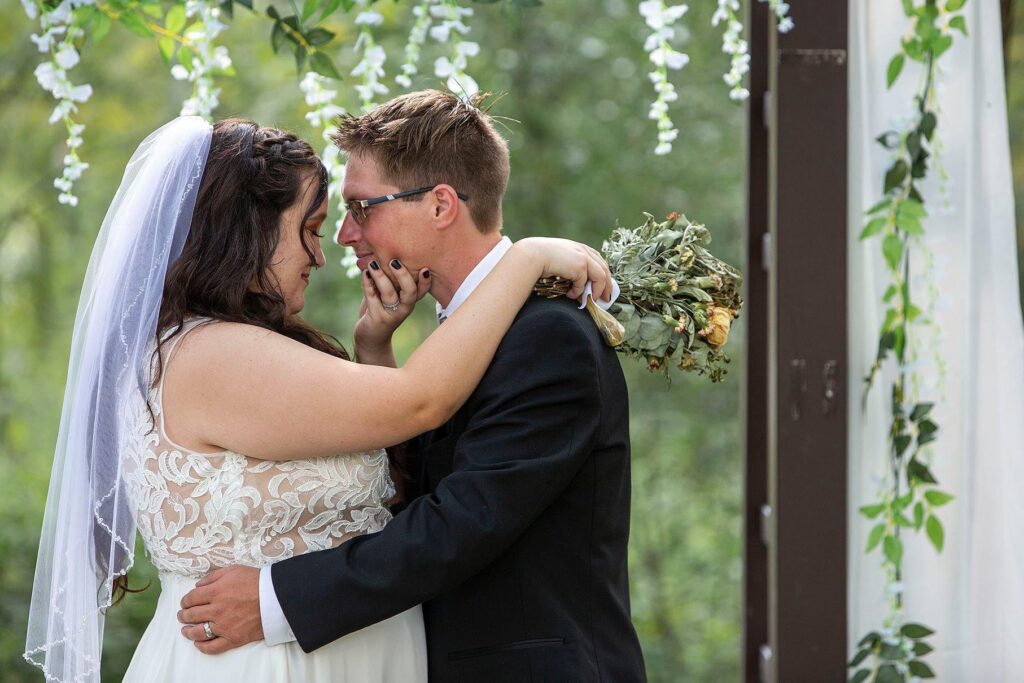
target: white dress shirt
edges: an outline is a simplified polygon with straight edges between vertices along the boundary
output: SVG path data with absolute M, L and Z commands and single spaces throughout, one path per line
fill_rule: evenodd
M 273 587 L 270 564 L 261 568 L 259 588 L 260 609 L 265 643 L 269 646 L 297 640 L 288 624 Z M 438 323 L 442 323 L 460 307 L 479 285 L 493 270 L 512 246 L 512 241 L 507 237 L 503 237 L 469 274 L 459 287 L 446 307 L 436 304 Z M 601 308 L 606 309 L 615 301 L 619 293 L 619 285 L 613 279 L 612 284 L 612 296 L 610 301 L 596 301 Z M 591 286 L 589 282 L 586 286 L 585 295 L 590 295 Z
M 456 291 L 447 307 L 442 307 L 440 303 L 435 304 L 439 324 L 456 311 L 497 265 L 512 246 L 512 241 L 507 237 L 503 237 L 469 274 Z
M 285 617 L 273 586 L 271 574 L 271 565 L 266 565 L 260 570 L 259 592 L 260 612 L 265 644 L 269 646 L 295 641 L 296 638 Z

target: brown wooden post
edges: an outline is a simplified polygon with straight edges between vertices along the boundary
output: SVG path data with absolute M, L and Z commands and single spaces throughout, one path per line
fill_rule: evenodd
M 752 50 L 749 192 L 748 347 L 746 552 L 744 666 L 745 680 L 775 683 L 844 681 L 847 640 L 846 566 L 847 466 L 846 375 L 847 1 L 793 3 L 794 31 L 780 36 L 756 2 L 751 22 Z M 759 101 L 767 103 L 767 172 L 762 171 Z M 767 637 L 760 645 L 754 641 L 764 637 L 762 587 L 767 582 Z M 759 479 L 766 460 L 767 508 L 756 504 L 766 496 Z M 767 558 L 763 565 L 758 537 L 767 540 Z M 758 273 L 762 259 L 769 266 L 765 279 Z M 767 93 L 757 92 L 766 73 Z M 765 306 L 763 318 L 753 311 L 758 304 Z
M 747 132 L 747 218 L 744 316 L 746 320 L 746 379 L 742 404 L 746 452 L 744 474 L 744 560 L 742 661 L 743 681 L 754 683 L 760 680 L 760 651 L 768 642 L 768 555 L 762 532 L 762 510 L 768 503 L 767 467 L 768 461 L 768 271 L 766 262 L 769 230 L 768 214 L 768 129 L 766 117 L 768 104 L 768 53 L 769 7 L 764 3 L 752 1 L 747 4 L 751 62 Z

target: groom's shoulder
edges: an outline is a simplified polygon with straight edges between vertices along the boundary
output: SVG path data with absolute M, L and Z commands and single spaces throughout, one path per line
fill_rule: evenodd
M 582 323 L 587 321 L 589 317 L 585 309 L 580 309 L 576 303 L 564 297 L 548 298 L 533 295 L 523 306 L 513 323 L 513 327 L 521 325 L 553 324 L 566 325 L 572 328 L 584 329 Z
M 505 338 L 506 343 L 511 341 L 533 345 L 548 346 L 562 344 L 586 344 L 598 339 L 600 335 L 585 309 L 579 309 L 578 304 L 564 297 L 550 299 L 534 296 L 526 302 L 518 314 Z
M 523 383 L 561 381 L 576 382 L 582 386 L 605 381 L 608 371 L 617 368 L 614 350 L 605 344 L 597 327 L 587 311 L 579 309 L 578 304 L 563 297 L 552 299 L 535 297 L 526 302 L 499 346 L 490 367 L 481 382 L 478 393 L 492 390 L 501 391 L 510 384 L 519 385 Z

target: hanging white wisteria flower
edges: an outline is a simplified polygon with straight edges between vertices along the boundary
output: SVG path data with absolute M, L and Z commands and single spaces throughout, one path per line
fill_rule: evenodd
M 712 18 L 712 25 L 717 26 L 724 21 L 727 27 L 723 36 L 722 50 L 731 57 L 729 72 L 724 75 L 724 80 L 730 87 L 730 98 L 735 101 L 742 101 L 748 99 L 750 93 L 743 85 L 744 75 L 749 72 L 750 56 L 748 50 L 748 43 L 742 37 L 743 25 L 739 20 L 737 14 L 740 8 L 739 0 L 718 0 L 718 7 Z
M 668 80 L 668 68 L 680 68 L 688 62 L 686 55 L 672 51 L 668 44 L 674 34 L 671 24 L 686 12 L 686 5 L 670 7 L 659 1 L 649 0 L 640 4 L 640 12 L 655 31 L 647 40 L 644 49 L 651 53 L 651 59 L 659 68 L 649 75 L 660 97 L 651 105 L 650 118 L 658 120 L 659 143 L 655 150 L 655 154 L 667 154 L 672 150 L 671 142 L 678 134 L 667 114 L 667 102 L 676 99 L 676 94 Z M 744 78 L 750 69 L 749 43 L 743 38 L 743 23 L 739 18 L 740 0 L 718 0 L 718 6 L 712 17 L 712 26 L 725 25 L 721 50 L 730 56 L 730 69 L 722 78 L 730 88 L 729 96 L 733 101 L 742 102 L 749 98 L 749 91 L 743 84 Z M 787 33 L 795 26 L 788 14 L 790 5 L 782 0 L 758 0 L 768 4 L 775 18 L 779 33 Z M 671 52 L 661 53 L 663 49 Z
M 84 34 L 83 30 L 74 24 L 73 10 L 80 5 L 89 4 L 88 0 L 66 0 L 51 10 L 41 10 L 27 0 L 22 0 L 27 16 L 33 19 L 39 17 L 42 33 L 30 37 L 41 52 L 49 54 L 49 59 L 39 64 L 34 73 L 39 84 L 58 101 L 49 118 L 50 125 L 63 121 L 67 134 L 67 151 L 63 159 L 63 174 L 54 180 L 54 185 L 60 192 L 57 198 L 61 204 L 76 206 L 79 200 L 72 192 L 73 184 L 89 166 L 80 159 L 77 149 L 82 145 L 85 126 L 75 121 L 71 116 L 78 111 L 77 104 L 85 102 L 92 96 L 92 87 L 88 84 L 75 85 L 68 77 L 68 71 L 78 64 L 80 56 L 73 42 Z
M 377 95 L 385 95 L 390 91 L 381 81 L 385 76 L 384 64 L 386 60 L 386 54 L 384 48 L 376 43 L 371 28 L 383 24 L 383 16 L 369 5 L 372 0 L 358 0 L 357 4 L 362 8 L 355 20 L 355 25 L 361 29 L 353 49 L 361 55 L 361 59 L 350 74 L 361 78 L 361 82 L 354 86 L 359 96 L 363 110 L 367 111 L 373 108 Z
M 300 88 L 304 95 L 306 104 L 312 109 L 304 115 L 311 125 L 320 129 L 325 146 L 321 157 L 329 176 L 328 194 L 330 198 L 340 197 L 343 180 L 343 163 L 340 158 L 340 152 L 331 139 L 336 118 L 346 113 L 346 109 L 334 103 L 338 92 L 327 88 L 330 79 L 311 71 L 306 73 L 300 84 Z
M 184 35 L 189 42 L 191 58 L 190 64 L 179 63 L 172 67 L 171 74 L 176 80 L 187 80 L 193 83 L 193 94 L 184 101 L 180 115 L 198 115 L 210 120 L 213 111 L 219 104 L 220 88 L 215 87 L 213 77 L 216 73 L 228 71 L 231 67 L 231 61 L 226 46 L 214 46 L 214 41 L 226 27 L 219 19 L 221 11 L 215 4 L 206 0 L 187 0 L 185 7 L 186 17 L 198 19 L 191 29 Z
M 477 42 L 465 41 L 461 37 L 469 33 L 469 27 L 462 19 L 473 16 L 473 9 L 462 7 L 454 0 L 443 0 L 443 3 L 430 6 L 430 13 L 439 22 L 429 29 L 429 33 L 437 42 L 452 44 L 452 52 L 450 57 L 443 56 L 435 60 L 434 69 L 437 77 L 446 79 L 447 87 L 464 101 L 468 101 L 480 91 L 476 81 L 465 72 L 469 58 L 477 55 L 480 49 Z
M 321 157 L 329 176 L 328 193 L 329 199 L 341 199 L 344 179 L 344 164 L 340 151 L 331 138 L 336 117 L 346 114 L 345 109 L 336 104 L 337 91 L 328 88 L 329 79 L 315 72 L 307 72 L 300 83 L 300 88 L 304 95 L 306 104 L 312 109 L 304 115 L 311 125 L 320 129 L 322 138 L 325 144 Z M 342 267 L 346 269 L 346 275 L 351 278 L 359 277 L 361 273 L 356 263 L 357 257 L 351 248 L 346 247 L 346 254 L 341 260 Z M 341 214 L 335 225 L 336 232 L 340 231 L 344 218 L 344 207 L 341 207 Z
M 412 10 L 415 20 L 405 47 L 405 61 L 401 68 L 401 73 L 395 77 L 395 82 L 406 89 L 412 86 L 411 77 L 418 73 L 418 67 L 421 51 L 431 25 L 430 5 L 436 0 L 422 0 Z
M 716 27 L 725 21 L 726 29 L 723 37 L 722 50 L 730 56 L 730 68 L 723 78 L 730 87 L 730 98 L 735 101 L 744 101 L 749 98 L 749 92 L 743 85 L 743 78 L 749 71 L 750 58 L 748 42 L 742 38 L 743 25 L 738 16 L 740 5 L 739 0 L 718 0 L 718 6 L 712 18 L 712 25 Z M 794 26 L 792 19 L 788 16 L 789 4 L 780 0 L 759 0 L 768 4 L 775 17 L 779 33 L 788 33 Z
M 235 73 L 226 47 L 215 44 L 231 18 L 230 4 L 217 0 L 170 0 L 164 3 L 113 3 L 94 0 L 20 0 L 25 12 L 42 27 L 31 39 L 49 58 L 34 71 L 40 85 L 58 101 L 49 122 L 63 121 L 68 134 L 63 173 L 55 182 L 61 203 L 77 204 L 71 188 L 89 166 L 78 157 L 84 126 L 73 119 L 77 106 L 92 97 L 91 85 L 72 83 L 67 74 L 79 61 L 78 42 L 88 32 L 98 41 L 115 21 L 140 37 L 154 38 L 173 78 L 192 83 L 192 94 L 182 103 L 181 114 L 211 118 L 219 102 L 220 91 L 213 78 Z M 384 83 L 386 52 L 375 40 L 374 27 L 384 24 L 384 16 L 375 9 L 375 0 L 305 0 L 301 9 L 291 1 L 292 16 L 282 16 L 272 2 L 264 13 L 273 23 L 270 41 L 275 54 L 284 46 L 294 52 L 300 75 L 308 69 L 328 78 L 341 78 L 326 48 L 336 34 L 322 25 L 339 8 L 352 15 L 359 34 L 353 46 L 360 60 L 349 74 L 357 78 L 354 87 L 364 112 L 390 91 Z M 462 100 L 469 103 L 481 88 L 467 72 L 468 60 L 481 52 L 479 43 L 466 39 L 474 9 L 460 5 L 460 0 L 415 0 L 403 65 L 393 79 L 399 86 L 410 89 L 428 36 L 449 48 L 433 62 L 433 72 Z M 679 99 L 676 89 L 669 79 L 669 72 L 684 68 L 690 57 L 671 46 L 679 37 L 675 24 L 688 12 L 687 4 L 666 4 L 672 0 L 642 0 L 638 10 L 651 30 L 643 45 L 655 69 L 648 73 L 657 95 L 647 115 L 658 123 L 657 155 L 669 154 L 679 133 L 668 114 L 670 103 Z M 716 27 L 724 22 L 723 51 L 730 55 L 730 69 L 724 77 L 733 100 L 742 101 L 750 96 L 742 81 L 750 68 L 747 42 L 743 38 L 743 25 L 738 16 L 741 0 L 720 0 L 711 22 Z M 307 74 L 301 86 L 311 107 L 310 121 L 319 127 L 336 114 L 333 103 L 336 93 Z M 781 33 L 793 29 L 789 3 L 779 0 L 758 0 L 768 4 Z M 326 146 L 325 162 L 335 163 L 333 145 Z M 944 33 L 962 26 L 950 22 L 942 27 Z M 332 172 L 332 187 L 340 183 L 340 176 Z M 512 4 L 529 6 L 535 3 L 518 0 Z M 252 10 L 251 2 L 235 2 Z
M 790 5 L 782 0 L 759 0 L 762 2 L 767 2 L 771 10 L 775 15 L 777 23 L 777 30 L 781 33 L 788 33 L 794 26 L 794 22 L 788 15 Z
M 639 11 L 647 24 L 653 31 L 646 39 L 644 47 L 656 69 L 648 74 L 658 96 L 650 107 L 649 118 L 657 121 L 658 133 L 658 144 L 653 152 L 658 155 L 668 154 L 672 149 L 672 141 L 678 136 L 678 132 L 668 114 L 668 103 L 678 99 L 678 95 L 673 84 L 668 80 L 668 71 L 682 69 L 689 61 L 689 56 L 672 48 L 670 42 L 676 35 L 673 25 L 689 10 L 687 5 L 667 6 L 663 0 L 646 0 L 639 4 Z

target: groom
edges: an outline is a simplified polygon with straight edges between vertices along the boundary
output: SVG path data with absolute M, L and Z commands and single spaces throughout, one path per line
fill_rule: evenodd
M 646 680 L 641 650 L 630 617 L 627 570 L 630 499 L 630 460 L 626 385 L 615 352 L 605 344 L 592 321 L 569 300 L 533 298 L 522 308 L 477 389 L 449 423 L 422 438 L 411 462 L 405 509 L 381 532 L 355 538 L 335 548 L 294 557 L 262 569 L 231 567 L 216 571 L 183 599 L 179 618 L 187 625 L 190 606 L 218 606 L 217 638 L 207 643 L 200 625 L 182 629 L 202 651 L 217 653 L 264 637 L 269 645 L 295 639 L 306 652 L 423 603 L 431 681 L 608 681 L 618 683 Z M 512 244 L 501 235 L 501 203 L 509 177 L 508 148 L 487 114 L 447 93 L 425 90 L 397 97 L 361 116 L 343 118 L 334 142 L 349 155 L 344 186 L 345 200 L 380 198 L 362 212 L 357 205 L 346 217 L 337 240 L 355 249 L 361 270 L 398 259 L 413 273 L 428 267 L 440 323 L 454 313 Z M 393 202 L 387 196 L 422 187 L 428 190 Z M 365 346 L 356 348 L 361 358 L 389 352 Z

